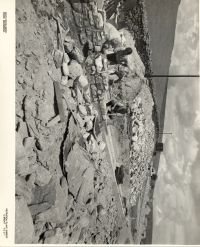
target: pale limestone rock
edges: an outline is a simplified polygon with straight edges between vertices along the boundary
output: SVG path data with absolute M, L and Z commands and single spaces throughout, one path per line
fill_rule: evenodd
M 62 66 L 63 56 L 63 52 L 59 50 L 55 50 L 54 55 L 54 61 L 56 68 L 60 68 Z
M 102 68 L 103 68 L 102 57 L 100 54 L 95 60 L 95 64 L 97 72 L 101 72 Z
M 78 86 L 79 84 L 80 88 L 84 88 L 83 89 L 87 87 L 88 87 L 88 83 L 89 85 L 87 77 L 85 75 L 81 75 L 78 79 Z
M 67 53 L 64 53 L 63 58 L 63 62 L 64 62 L 68 64 L 70 61 L 70 59 Z
M 63 62 L 62 67 L 62 71 L 64 76 L 69 76 L 69 68 L 67 63 L 65 62 Z
M 93 166 L 90 161 L 89 158 L 84 150 L 80 148 L 81 147 L 77 144 L 75 144 L 72 149 L 68 156 L 67 160 L 65 163 L 65 169 L 67 173 L 68 171 L 68 177 L 70 178 L 68 181 L 69 191 L 76 197 L 81 185 L 83 180 L 83 176 L 84 172 L 88 167 Z

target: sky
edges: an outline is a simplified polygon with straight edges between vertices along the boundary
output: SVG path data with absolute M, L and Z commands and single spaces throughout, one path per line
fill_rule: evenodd
M 153 244 L 200 244 L 200 161 L 200 87 L 199 78 L 188 78 L 184 79 L 178 78 L 171 78 L 169 82 L 166 105 L 166 111 L 164 127 L 164 131 L 173 134 L 163 136 L 164 147 L 164 151 L 161 155 L 157 181 L 154 196 L 154 213 Z M 199 13 L 198 0 L 182 0 L 178 12 L 175 39 L 174 47 L 171 59 L 170 74 L 199 74 Z

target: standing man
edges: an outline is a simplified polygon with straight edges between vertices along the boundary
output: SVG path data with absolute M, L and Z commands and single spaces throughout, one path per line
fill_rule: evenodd
M 132 54 L 132 50 L 129 46 L 128 48 L 122 49 L 110 54 L 107 54 L 107 58 L 110 62 L 112 64 L 121 64 L 125 66 L 127 66 L 128 62 L 127 61 L 127 56 L 131 54 Z

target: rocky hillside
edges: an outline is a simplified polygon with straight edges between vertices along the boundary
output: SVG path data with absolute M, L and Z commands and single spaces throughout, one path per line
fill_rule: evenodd
M 144 66 L 138 54 L 131 35 L 131 39 L 124 37 L 124 48 L 132 44 L 133 52 L 128 60 L 128 70 L 124 80 L 120 81 L 123 86 L 114 83 L 113 73 L 119 72 L 120 66 L 113 66 L 107 57 L 106 41 L 113 42 L 111 34 L 120 37 L 119 31 L 107 23 L 106 15 L 99 1 L 81 2 L 54 0 L 18 0 L 16 6 L 16 158 L 16 243 L 25 244 L 29 243 L 38 244 L 99 244 L 134 243 L 135 238 L 124 236 L 119 243 L 122 230 L 129 229 L 129 200 L 132 195 L 134 205 L 136 196 L 143 193 L 143 183 L 149 175 L 148 169 L 154 147 L 154 125 L 151 118 L 153 103 L 148 81 L 144 77 Z M 107 103 L 115 98 L 111 94 L 113 88 L 112 84 L 118 85 L 118 94 L 123 87 L 122 103 L 127 102 L 130 109 L 133 99 L 137 97 L 132 112 L 131 136 L 127 136 L 130 143 L 132 138 L 132 148 L 127 141 L 123 151 L 126 158 L 128 181 L 128 186 L 122 185 L 123 191 L 119 187 L 114 173 L 117 166 L 108 127 L 107 123 L 113 119 L 107 116 Z M 134 164 L 135 176 L 130 169 L 128 160 L 130 155 L 135 159 Z M 119 107 L 125 108 L 123 104 L 114 104 Z M 131 185 L 130 176 L 133 181 L 139 182 Z M 144 226 L 139 233 L 145 231 Z M 129 185 L 134 188 L 131 192 Z M 144 153 L 142 157 L 140 150 Z M 125 164 L 123 158 L 121 163 Z
M 115 243 L 119 229 L 116 223 L 117 213 L 115 198 L 113 194 L 111 177 L 104 174 L 109 174 L 107 162 L 104 157 L 105 153 L 103 151 L 105 147 L 101 136 L 95 137 L 93 128 L 94 120 L 97 114 L 92 105 L 83 61 L 84 57 L 82 52 L 80 40 L 84 40 L 84 36 L 79 39 L 77 31 L 83 21 L 80 17 L 81 3 L 72 5 L 66 1 L 36 1 L 18 0 L 16 11 L 17 15 L 16 66 L 17 75 L 16 82 L 16 243 L 42 243 L 46 244 L 73 243 Z M 99 42 L 96 35 L 99 31 L 94 33 L 92 47 L 95 41 Z M 62 60 L 64 38 L 65 36 L 65 54 Z
M 126 0 L 123 8 L 121 18 L 121 26 L 127 26 L 132 33 L 135 39 L 137 49 L 145 65 L 146 75 L 166 75 L 168 74 L 174 42 L 176 23 L 177 13 L 180 2 L 180 0 L 170 1 L 172 0 L 150 0 L 138 1 Z M 149 78 L 150 85 L 155 103 L 153 117 L 157 132 L 163 129 L 167 88 L 167 78 Z M 148 217 L 148 226 L 147 237 L 144 241 L 145 244 L 151 243 L 152 217 L 151 213 Z M 154 158 L 154 165 L 157 171 L 159 161 L 159 153 Z M 162 142 L 162 135 L 157 135 L 158 140 Z M 151 198 L 153 195 L 153 190 L 151 193 Z M 153 182 L 151 187 L 154 187 Z

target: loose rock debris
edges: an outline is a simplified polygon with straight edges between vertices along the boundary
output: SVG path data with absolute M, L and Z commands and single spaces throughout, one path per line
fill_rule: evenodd
M 17 77 L 16 86 L 16 243 L 69 244 L 81 243 L 92 244 L 111 244 L 118 243 L 121 228 L 129 226 L 129 207 L 134 205 L 138 196 L 144 191 L 144 181 L 148 175 L 149 168 L 154 147 L 154 125 L 151 117 L 153 102 L 148 86 L 148 82 L 144 77 L 144 67 L 135 48 L 133 38 L 130 38 L 124 30 L 118 30 L 108 22 L 104 8 L 100 9 L 95 1 L 90 1 L 82 3 L 70 1 L 42 1 L 18 0 L 17 9 L 17 36 L 16 47 L 17 51 L 16 64 Z M 130 182 L 125 194 L 121 195 L 127 203 L 123 203 L 124 219 L 123 225 L 118 225 L 119 206 L 115 194 L 113 176 L 108 159 L 108 146 L 104 136 L 107 132 L 101 127 L 110 123 L 116 125 L 119 132 L 119 122 L 112 117 L 112 113 L 117 116 L 131 119 L 127 138 L 131 144 L 125 156 L 130 156 L 130 161 L 126 168 Z M 125 68 L 121 68 L 119 64 L 112 65 L 106 56 L 126 47 L 132 47 L 133 52 L 127 60 Z M 117 103 L 108 110 L 107 103 L 112 100 Z M 125 115 L 121 114 L 120 108 L 127 109 Z

